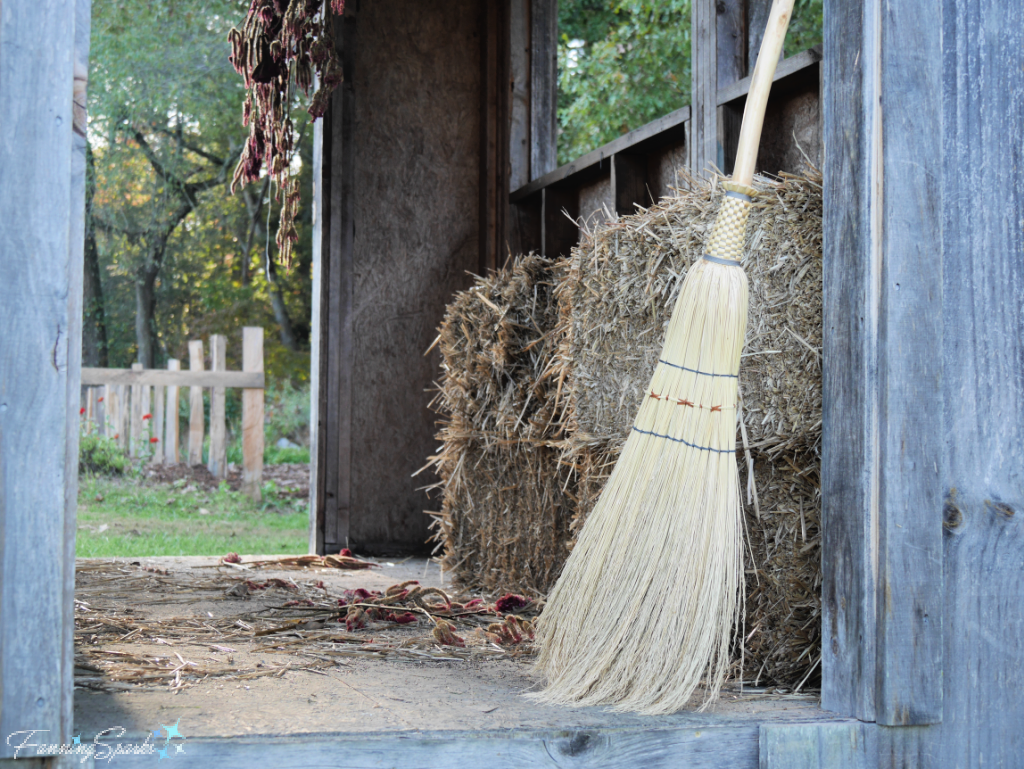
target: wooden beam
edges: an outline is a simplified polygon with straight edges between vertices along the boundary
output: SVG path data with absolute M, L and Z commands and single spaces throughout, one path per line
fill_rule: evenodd
M 165 434 L 164 430 L 165 414 L 165 386 L 154 386 L 151 427 L 151 435 L 158 440 L 151 442 L 152 450 L 152 463 L 159 464 L 164 464 L 164 446 Z
M 781 87 L 786 88 L 786 80 L 813 72 L 822 58 L 822 47 L 814 47 L 785 59 L 778 64 L 773 80 L 772 94 L 778 96 Z M 716 99 L 718 106 L 733 103 L 742 110 L 750 85 L 750 77 L 748 76 L 727 85 L 719 89 Z
M 74 546 L 80 388 L 82 251 L 71 235 L 84 232 L 84 138 L 73 139 L 73 66 L 88 55 L 88 13 L 79 14 L 75 0 L 43 0 L 31 3 L 4 2 L 0 16 L 0 122 L 5 136 L 0 144 L 0 324 L 5 331 L 0 339 L 0 760 L 14 757 L 8 736 L 19 730 L 47 730 L 54 742 L 70 742 L 71 730 Z
M 930 724 L 942 719 L 942 492 L 939 475 L 945 438 L 938 415 L 942 408 L 942 281 L 941 216 L 942 140 L 939 24 L 920 26 L 920 18 L 942 18 L 939 0 L 883 12 L 881 0 L 862 6 L 840 5 L 826 15 L 825 50 L 824 328 L 822 488 L 824 566 L 823 603 L 823 707 L 886 725 Z
M 262 389 L 265 385 L 265 374 L 261 372 L 229 371 L 207 371 L 200 368 L 182 372 L 178 369 L 122 369 L 82 368 L 82 384 L 92 386 L 107 384 L 189 387 L 258 388 Z M 189 343 L 199 345 L 199 360 L 202 360 L 202 341 Z
M 546 188 L 564 181 L 576 182 L 571 178 L 578 175 L 597 172 L 608 163 L 613 155 L 629 150 L 635 153 L 647 151 L 650 146 L 661 146 L 678 142 L 685 139 L 686 126 L 690 118 L 690 107 L 687 106 L 674 111 L 618 138 L 543 176 L 534 180 L 510 195 L 510 201 L 516 203 Z
M 510 21 L 509 38 L 511 93 L 511 103 L 509 149 L 509 191 L 517 189 L 530 181 L 531 144 L 531 11 L 533 0 L 510 0 Z
M 711 168 L 718 165 L 717 133 L 717 75 L 718 71 L 717 52 L 717 21 L 716 0 L 692 0 L 691 38 L 692 42 L 691 99 L 692 118 L 690 125 L 690 169 L 696 176 L 706 176 Z
M 557 0 L 531 0 L 531 86 L 530 90 L 531 106 L 531 153 L 530 172 L 531 178 L 535 179 L 554 170 L 557 166 L 557 23 L 558 17 Z
M 877 769 L 879 765 L 879 735 L 874 724 L 853 721 L 832 723 L 788 724 L 784 725 L 764 724 L 760 726 L 759 755 L 759 769 Z
M 512 107 L 512 95 L 510 87 L 510 0 L 496 0 L 480 5 L 481 43 L 480 55 L 481 67 L 480 132 L 480 199 L 479 222 L 480 251 L 477 272 L 482 275 L 503 265 L 509 253 L 507 225 L 510 151 L 510 111 Z

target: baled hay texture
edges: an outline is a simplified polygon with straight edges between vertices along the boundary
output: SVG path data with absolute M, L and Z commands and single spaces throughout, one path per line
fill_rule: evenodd
M 671 307 L 687 270 L 703 253 L 721 196 L 720 187 L 689 179 L 690 187 L 650 208 L 595 229 L 572 253 L 566 284 L 558 288 L 568 325 L 562 356 L 572 362 L 567 381 L 569 404 L 567 428 L 577 446 L 611 446 L 624 440 L 653 374 Z M 776 182 L 758 176 L 754 185 L 760 192 L 748 222 L 743 266 L 750 283 L 749 321 L 740 374 L 744 421 L 750 446 L 771 452 L 816 446 L 821 436 L 821 177 L 816 173 L 806 178 L 786 175 Z
M 729 667 L 732 631 L 739 617 L 742 563 L 740 503 L 736 459 L 737 381 L 747 310 L 747 279 L 741 268 L 702 260 L 692 266 L 683 283 L 653 378 L 621 455 L 592 513 L 588 518 L 538 623 L 539 667 L 547 677 L 547 686 L 536 698 L 548 702 L 603 706 L 650 714 L 672 713 L 684 708 L 699 685 L 705 683 L 703 708 L 716 698 Z
M 754 558 L 754 567 L 747 565 L 744 661 L 744 680 L 759 685 L 771 684 L 794 687 L 819 685 L 821 652 L 821 558 L 819 458 L 810 452 L 784 452 L 773 457 L 758 453 L 753 464 L 758 496 L 758 510 L 748 504 L 745 511 L 750 551 Z M 744 484 L 746 480 L 746 463 L 742 463 Z
M 556 438 L 560 426 L 557 407 L 563 382 L 560 368 L 553 358 L 557 305 L 552 294 L 560 269 L 548 260 L 533 254 L 517 258 L 507 268 L 477 280 L 472 288 L 458 294 L 448 308 L 437 339 L 442 356 L 442 376 L 433 406 L 442 416 L 439 452 L 432 460 L 442 481 L 443 509 L 434 515 L 435 540 L 443 549 L 442 566 L 464 584 L 491 589 L 506 588 L 544 593 L 557 577 L 565 558 L 572 503 L 567 486 L 568 469 L 559 463 L 562 445 Z

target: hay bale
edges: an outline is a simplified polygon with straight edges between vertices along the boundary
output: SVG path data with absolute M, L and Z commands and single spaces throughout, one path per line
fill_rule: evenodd
M 445 417 L 436 462 L 445 499 L 434 524 L 445 567 L 463 583 L 491 589 L 510 587 L 545 592 L 555 581 L 580 526 L 598 498 L 622 448 L 657 361 L 671 309 L 689 264 L 701 256 L 721 197 L 716 188 L 689 179 L 689 188 L 653 207 L 594 228 L 566 261 L 554 264 L 531 254 L 458 295 L 449 307 L 439 338 L 444 364 L 436 406 Z M 749 223 L 745 268 L 750 282 L 749 324 L 740 377 L 746 452 L 754 468 L 748 515 L 749 550 L 753 553 L 745 619 L 745 679 L 790 686 L 815 681 L 814 667 L 820 658 L 819 500 L 816 483 L 821 426 L 821 178 L 784 176 L 779 180 L 756 179 L 761 195 Z
M 690 188 L 652 207 L 593 230 L 572 253 L 566 284 L 558 289 L 567 321 L 561 356 L 572 364 L 568 379 L 569 411 L 567 429 L 586 444 L 625 440 L 655 368 L 672 308 L 688 267 L 701 256 L 721 197 L 720 188 L 691 180 Z M 760 194 L 749 219 L 744 267 L 750 282 L 749 322 L 740 376 L 746 430 L 750 447 L 773 452 L 818 445 L 821 427 L 821 178 L 817 175 L 807 178 L 786 175 L 776 182 L 759 177 L 755 182 Z
M 748 531 L 753 561 L 745 618 L 745 676 L 763 683 L 797 686 L 820 657 L 820 562 L 817 530 L 820 506 L 815 483 L 821 432 L 821 178 L 816 174 L 806 178 L 784 176 L 778 180 L 756 179 L 760 195 L 749 221 L 744 266 L 750 285 L 749 321 L 740 374 L 746 453 L 753 465 L 753 484 L 748 495 Z M 568 438 L 565 459 L 576 472 L 577 503 L 571 527 L 575 534 L 594 505 L 621 451 L 658 360 L 670 314 L 687 268 L 701 256 L 717 212 L 720 190 L 690 178 L 688 188 L 650 208 L 594 229 L 573 252 L 558 291 L 561 327 L 559 356 L 566 378 L 567 401 L 564 422 Z M 747 462 L 742 460 L 744 489 L 747 484 Z
M 746 565 L 746 592 L 744 626 L 744 680 L 759 685 L 773 684 L 792 687 L 820 685 L 821 633 L 821 556 L 819 457 L 812 452 L 782 452 L 771 456 L 761 451 L 753 461 L 759 505 L 748 504 L 745 509 L 748 540 L 748 557 L 754 560 Z M 741 482 L 747 479 L 747 463 L 741 463 Z
M 567 555 L 568 525 L 574 504 L 568 480 L 569 469 L 559 462 L 564 445 L 557 437 L 561 427 L 557 411 L 563 379 L 553 357 L 558 308 L 552 290 L 560 277 L 559 268 L 548 260 L 532 254 L 515 259 L 508 267 L 476 281 L 470 289 L 457 295 L 448 308 L 437 339 L 442 357 L 442 374 L 432 407 L 441 415 L 440 450 L 431 460 L 439 473 L 443 500 L 441 511 L 433 513 L 436 548 L 443 550 L 442 566 L 462 584 L 491 590 L 510 589 L 543 593 L 553 584 Z

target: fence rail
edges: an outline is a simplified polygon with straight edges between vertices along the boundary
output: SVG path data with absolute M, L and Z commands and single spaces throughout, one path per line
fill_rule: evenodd
M 216 478 L 227 476 L 226 445 L 227 432 L 225 406 L 226 388 L 242 388 L 242 492 L 258 501 L 261 495 L 264 442 L 264 413 L 263 328 L 246 326 L 243 330 L 243 371 L 226 371 L 227 338 L 221 335 L 211 335 L 209 342 L 212 369 L 205 369 L 202 340 L 189 341 L 189 370 L 181 370 L 180 360 L 169 359 L 166 370 L 144 369 L 138 362 L 129 369 L 82 368 L 82 384 L 85 389 L 81 411 L 83 422 L 99 433 L 113 438 L 134 457 L 148 458 L 152 464 L 177 464 L 183 459 L 179 442 L 179 387 L 190 387 L 187 461 L 189 465 L 201 464 L 205 430 L 203 389 L 210 389 L 210 441 L 206 466 Z

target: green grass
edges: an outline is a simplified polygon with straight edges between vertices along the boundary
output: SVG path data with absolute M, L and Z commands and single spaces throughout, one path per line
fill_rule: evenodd
M 216 492 L 190 489 L 180 482 L 175 486 L 148 485 L 135 478 L 120 479 L 85 474 L 80 477 L 76 553 L 77 557 L 134 557 L 168 555 L 223 555 L 231 551 L 246 554 L 293 554 L 307 552 L 308 520 L 305 500 L 278 499 L 272 482 L 264 486 L 264 502 L 258 504 L 223 486 Z

